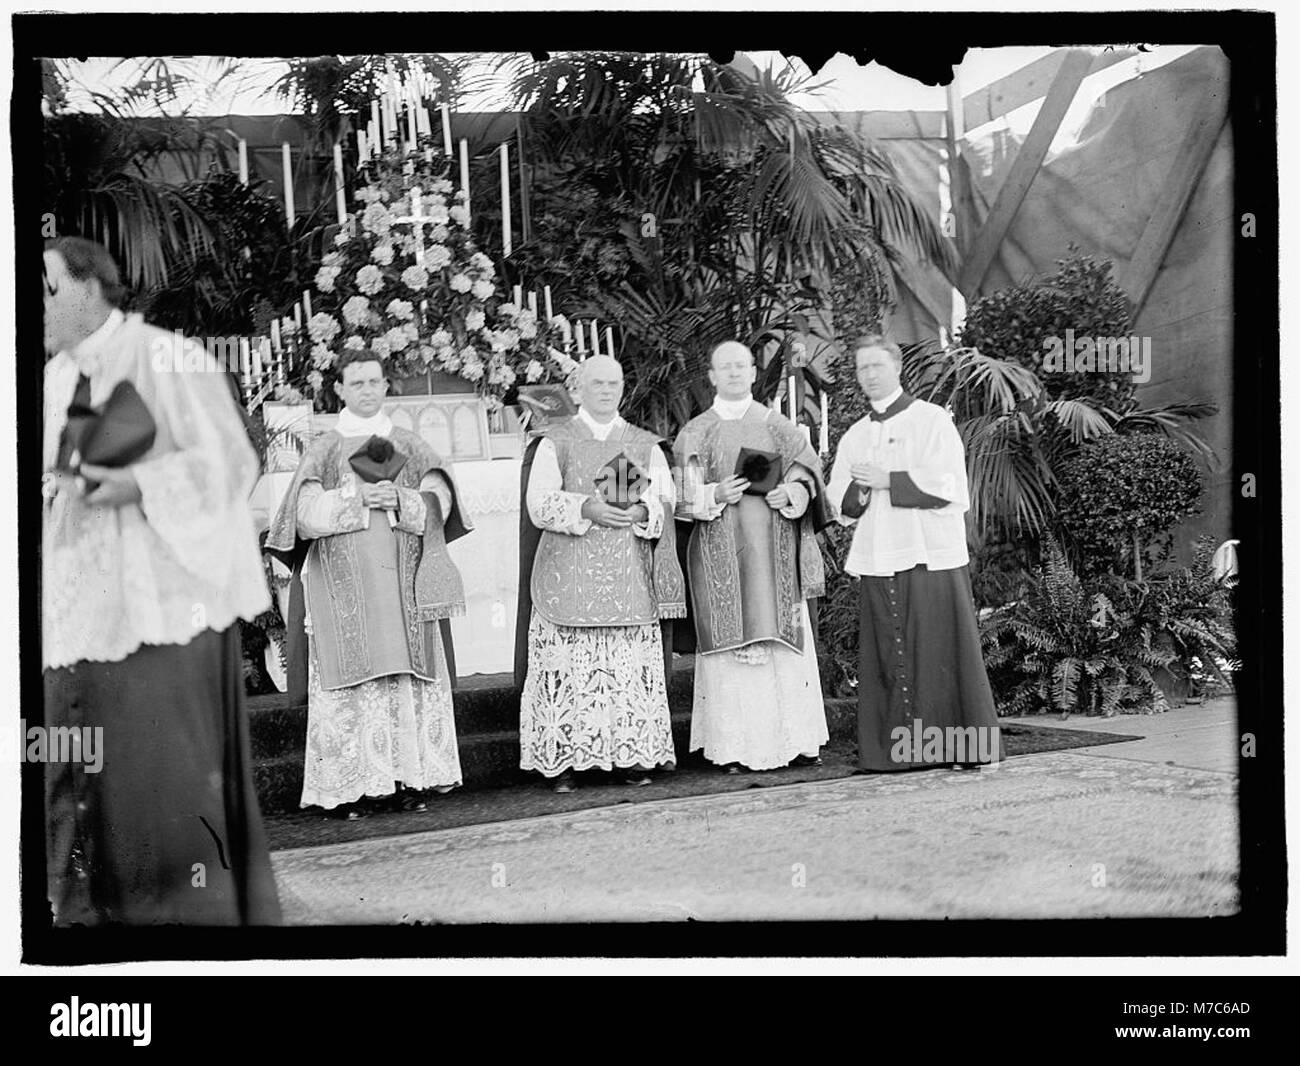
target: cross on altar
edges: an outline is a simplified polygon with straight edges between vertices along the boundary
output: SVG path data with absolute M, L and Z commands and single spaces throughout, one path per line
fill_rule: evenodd
M 415 241 L 414 247 L 416 264 L 423 266 L 424 250 L 424 226 L 435 224 L 433 218 L 423 214 L 422 207 L 421 190 L 417 187 L 411 189 L 411 214 L 407 216 L 395 216 L 393 221 L 399 223 L 408 223 L 412 225 L 412 231 Z

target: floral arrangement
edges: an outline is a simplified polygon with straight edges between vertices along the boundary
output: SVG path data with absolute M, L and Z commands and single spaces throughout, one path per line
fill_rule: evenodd
M 560 332 L 529 309 L 498 298 L 495 262 L 476 247 L 468 228 L 469 216 L 464 194 L 442 175 L 444 160 L 390 152 L 364 166 L 357 198 L 364 206 L 336 236 L 315 277 L 315 312 L 306 324 L 311 348 L 298 384 L 305 394 L 319 396 L 339 355 L 348 350 L 370 350 L 385 362 L 391 376 L 412 376 L 434 369 L 473 381 L 491 411 L 500 407 L 502 397 L 517 383 L 564 382 L 578 365 L 558 348 Z

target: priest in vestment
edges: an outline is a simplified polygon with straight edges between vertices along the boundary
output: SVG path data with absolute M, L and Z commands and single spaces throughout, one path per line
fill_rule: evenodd
M 712 407 L 686 424 L 677 437 L 675 452 L 683 483 L 677 515 L 694 523 L 686 555 L 697 641 L 690 747 L 733 773 L 817 762 L 828 734 L 815 645 L 806 599 L 824 595 L 824 568 L 816 535 L 831 519 L 818 457 L 797 425 L 751 398 L 756 369 L 751 350 L 732 340 L 713 350 L 709 378 L 717 393 Z M 736 473 L 743 449 L 768 458 L 777 484 L 762 495 L 749 493 L 750 481 Z
M 1002 750 L 993 697 L 984 666 L 970 580 L 964 514 L 970 508 L 964 448 L 958 431 L 945 408 L 913 398 L 900 387 L 901 350 L 878 334 L 859 340 L 855 352 L 857 377 L 872 410 L 844 433 L 833 465 L 829 491 L 845 525 L 857 524 L 844 568 L 860 578 L 858 760 L 863 771 L 891 771 L 947 765 L 967 767 L 999 761 Z
M 521 537 L 521 598 L 530 598 L 524 679 L 520 702 L 521 767 L 552 779 L 557 793 L 576 788 L 575 770 L 621 770 L 628 784 L 649 784 L 651 770 L 675 765 L 660 622 L 685 615 L 684 585 L 676 554 L 673 517 L 676 489 L 658 437 L 625 421 L 617 412 L 623 389 L 623 370 L 613 358 L 596 355 L 580 364 L 580 410 L 571 420 L 543 429 L 531 446 L 523 504 L 540 537 Z
M 472 529 L 461 515 L 451 470 L 418 435 L 397 427 L 381 409 L 388 385 L 382 362 L 372 352 L 346 352 L 338 361 L 335 389 L 345 405 L 334 428 L 315 439 L 308 448 L 267 537 L 266 549 L 290 558 L 298 538 L 311 542 L 302 571 L 308 641 L 308 726 L 301 805 L 340 810 L 348 819 L 364 814 L 361 798 L 400 795 L 403 810 L 422 810 L 426 790 L 445 792 L 462 783 L 449 674 L 438 621 L 465 612 L 464 585 L 445 545 Z
M 248 501 L 259 467 L 226 376 L 199 343 L 148 325 L 118 308 L 123 290 L 116 265 L 105 248 L 79 237 L 63 237 L 48 241 L 44 252 L 46 348 L 43 469 L 42 618 L 45 729 L 83 738 L 99 738 L 94 760 L 49 761 L 45 767 L 46 849 L 49 894 L 56 924 L 278 924 L 280 911 L 253 784 L 238 620 L 253 620 L 270 602 Z M 87 442 L 111 397 L 133 391 L 141 403 L 126 431 L 153 424 L 153 439 L 136 433 L 136 458 L 99 466 L 79 461 L 82 447 L 109 461 Z

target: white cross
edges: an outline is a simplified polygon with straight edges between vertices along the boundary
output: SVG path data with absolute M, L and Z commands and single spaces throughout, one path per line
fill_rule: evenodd
M 422 209 L 421 190 L 417 187 L 411 189 L 411 214 L 407 216 L 399 216 L 392 218 L 395 223 L 410 223 L 415 241 L 415 258 L 417 265 L 423 265 L 424 226 L 435 224 L 433 218 L 423 214 Z

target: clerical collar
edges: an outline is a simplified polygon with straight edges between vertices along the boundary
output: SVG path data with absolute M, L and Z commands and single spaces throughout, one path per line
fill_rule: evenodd
M 753 401 L 752 396 L 737 400 L 727 400 L 716 395 L 712 407 L 724 420 L 736 420 L 744 417 Z
M 391 434 L 393 427 L 391 419 L 381 410 L 374 415 L 367 418 L 360 417 L 345 407 L 339 415 L 335 428 L 344 437 L 376 436 L 387 437 Z
M 596 440 L 606 440 L 620 420 L 620 416 L 616 414 L 609 423 L 598 423 L 585 409 L 580 407 L 578 411 L 578 416 L 591 431 Z
M 914 398 L 900 387 L 888 397 L 880 401 L 870 401 L 871 409 L 868 413 L 871 420 L 882 422 L 904 411 L 914 402 Z
M 96 330 L 73 347 L 68 353 L 83 374 L 90 376 L 98 369 L 100 356 L 107 340 L 125 322 L 125 315 L 119 308 L 113 308 L 103 323 Z

